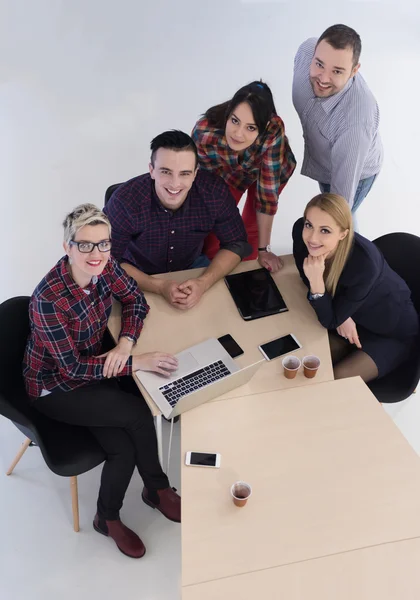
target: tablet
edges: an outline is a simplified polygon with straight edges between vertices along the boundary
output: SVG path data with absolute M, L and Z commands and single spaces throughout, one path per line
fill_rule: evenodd
M 288 309 L 274 281 L 269 272 L 262 268 L 226 276 L 225 281 L 240 314 L 244 320 L 251 320 L 287 311 Z

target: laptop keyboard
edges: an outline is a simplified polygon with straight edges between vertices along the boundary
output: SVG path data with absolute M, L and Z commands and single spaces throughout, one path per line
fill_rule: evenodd
M 191 373 L 179 379 L 160 387 L 159 389 L 171 406 L 174 407 L 180 398 L 194 391 L 225 377 L 231 373 L 221 359 L 205 367 Z

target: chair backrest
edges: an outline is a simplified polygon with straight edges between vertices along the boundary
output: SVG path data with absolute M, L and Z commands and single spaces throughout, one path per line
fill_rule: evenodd
M 390 267 L 405 280 L 412 293 L 412 300 L 417 311 L 420 315 L 420 237 L 406 233 L 390 233 L 374 240 L 375 245 L 380 249 Z
M 105 206 L 112 195 L 118 188 L 118 187 L 123 184 L 119 183 L 118 184 L 114 184 L 109 187 L 108 188 L 105 193 L 104 206 Z
M 27 341 L 30 329 L 29 322 L 29 302 L 30 298 L 26 295 L 9 299 L 0 304 L 0 393 L 7 396 L 12 389 L 24 389 L 24 385 L 22 371 L 22 362 Z
M 74 476 L 89 470 L 105 460 L 104 452 L 88 428 L 69 425 L 51 420 L 35 409 L 31 407 L 25 389 L 22 371 L 22 361 L 30 329 L 29 320 L 29 297 L 13 297 L 0 305 L 0 414 L 9 419 L 30 439 L 37 442 L 47 464 L 52 471 L 62 476 Z
M 22 371 L 22 363 L 27 340 L 29 333 L 29 296 L 13 297 L 0 304 L 0 414 L 10 419 L 17 424 L 32 428 L 34 424 L 33 411 L 29 405 L 26 393 Z

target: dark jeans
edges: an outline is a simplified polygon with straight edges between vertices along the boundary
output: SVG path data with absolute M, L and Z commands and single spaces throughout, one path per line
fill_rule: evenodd
M 200 254 L 195 260 L 188 268 L 189 269 L 200 268 L 209 266 L 211 262 L 209 258 L 204 254 Z
M 98 513 L 104 518 L 110 520 L 117 519 L 135 467 L 137 467 L 146 488 L 152 492 L 169 487 L 168 479 L 161 467 L 158 456 L 156 434 L 152 416 L 148 407 L 143 398 L 123 391 L 118 385 L 116 381 L 111 379 L 84 386 L 69 392 L 58 391 L 35 400 L 34 407 L 48 417 L 65 423 L 88 427 L 104 450 L 107 456 L 102 472 L 98 503 Z

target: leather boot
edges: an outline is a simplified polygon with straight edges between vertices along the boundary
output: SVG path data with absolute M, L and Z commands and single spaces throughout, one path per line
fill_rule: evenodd
M 99 517 L 98 513 L 94 517 L 93 525 L 94 529 L 98 532 L 113 539 L 121 552 L 127 556 L 134 558 L 141 558 L 146 553 L 146 548 L 138 535 L 123 524 L 120 519 L 116 520 L 106 520 Z

